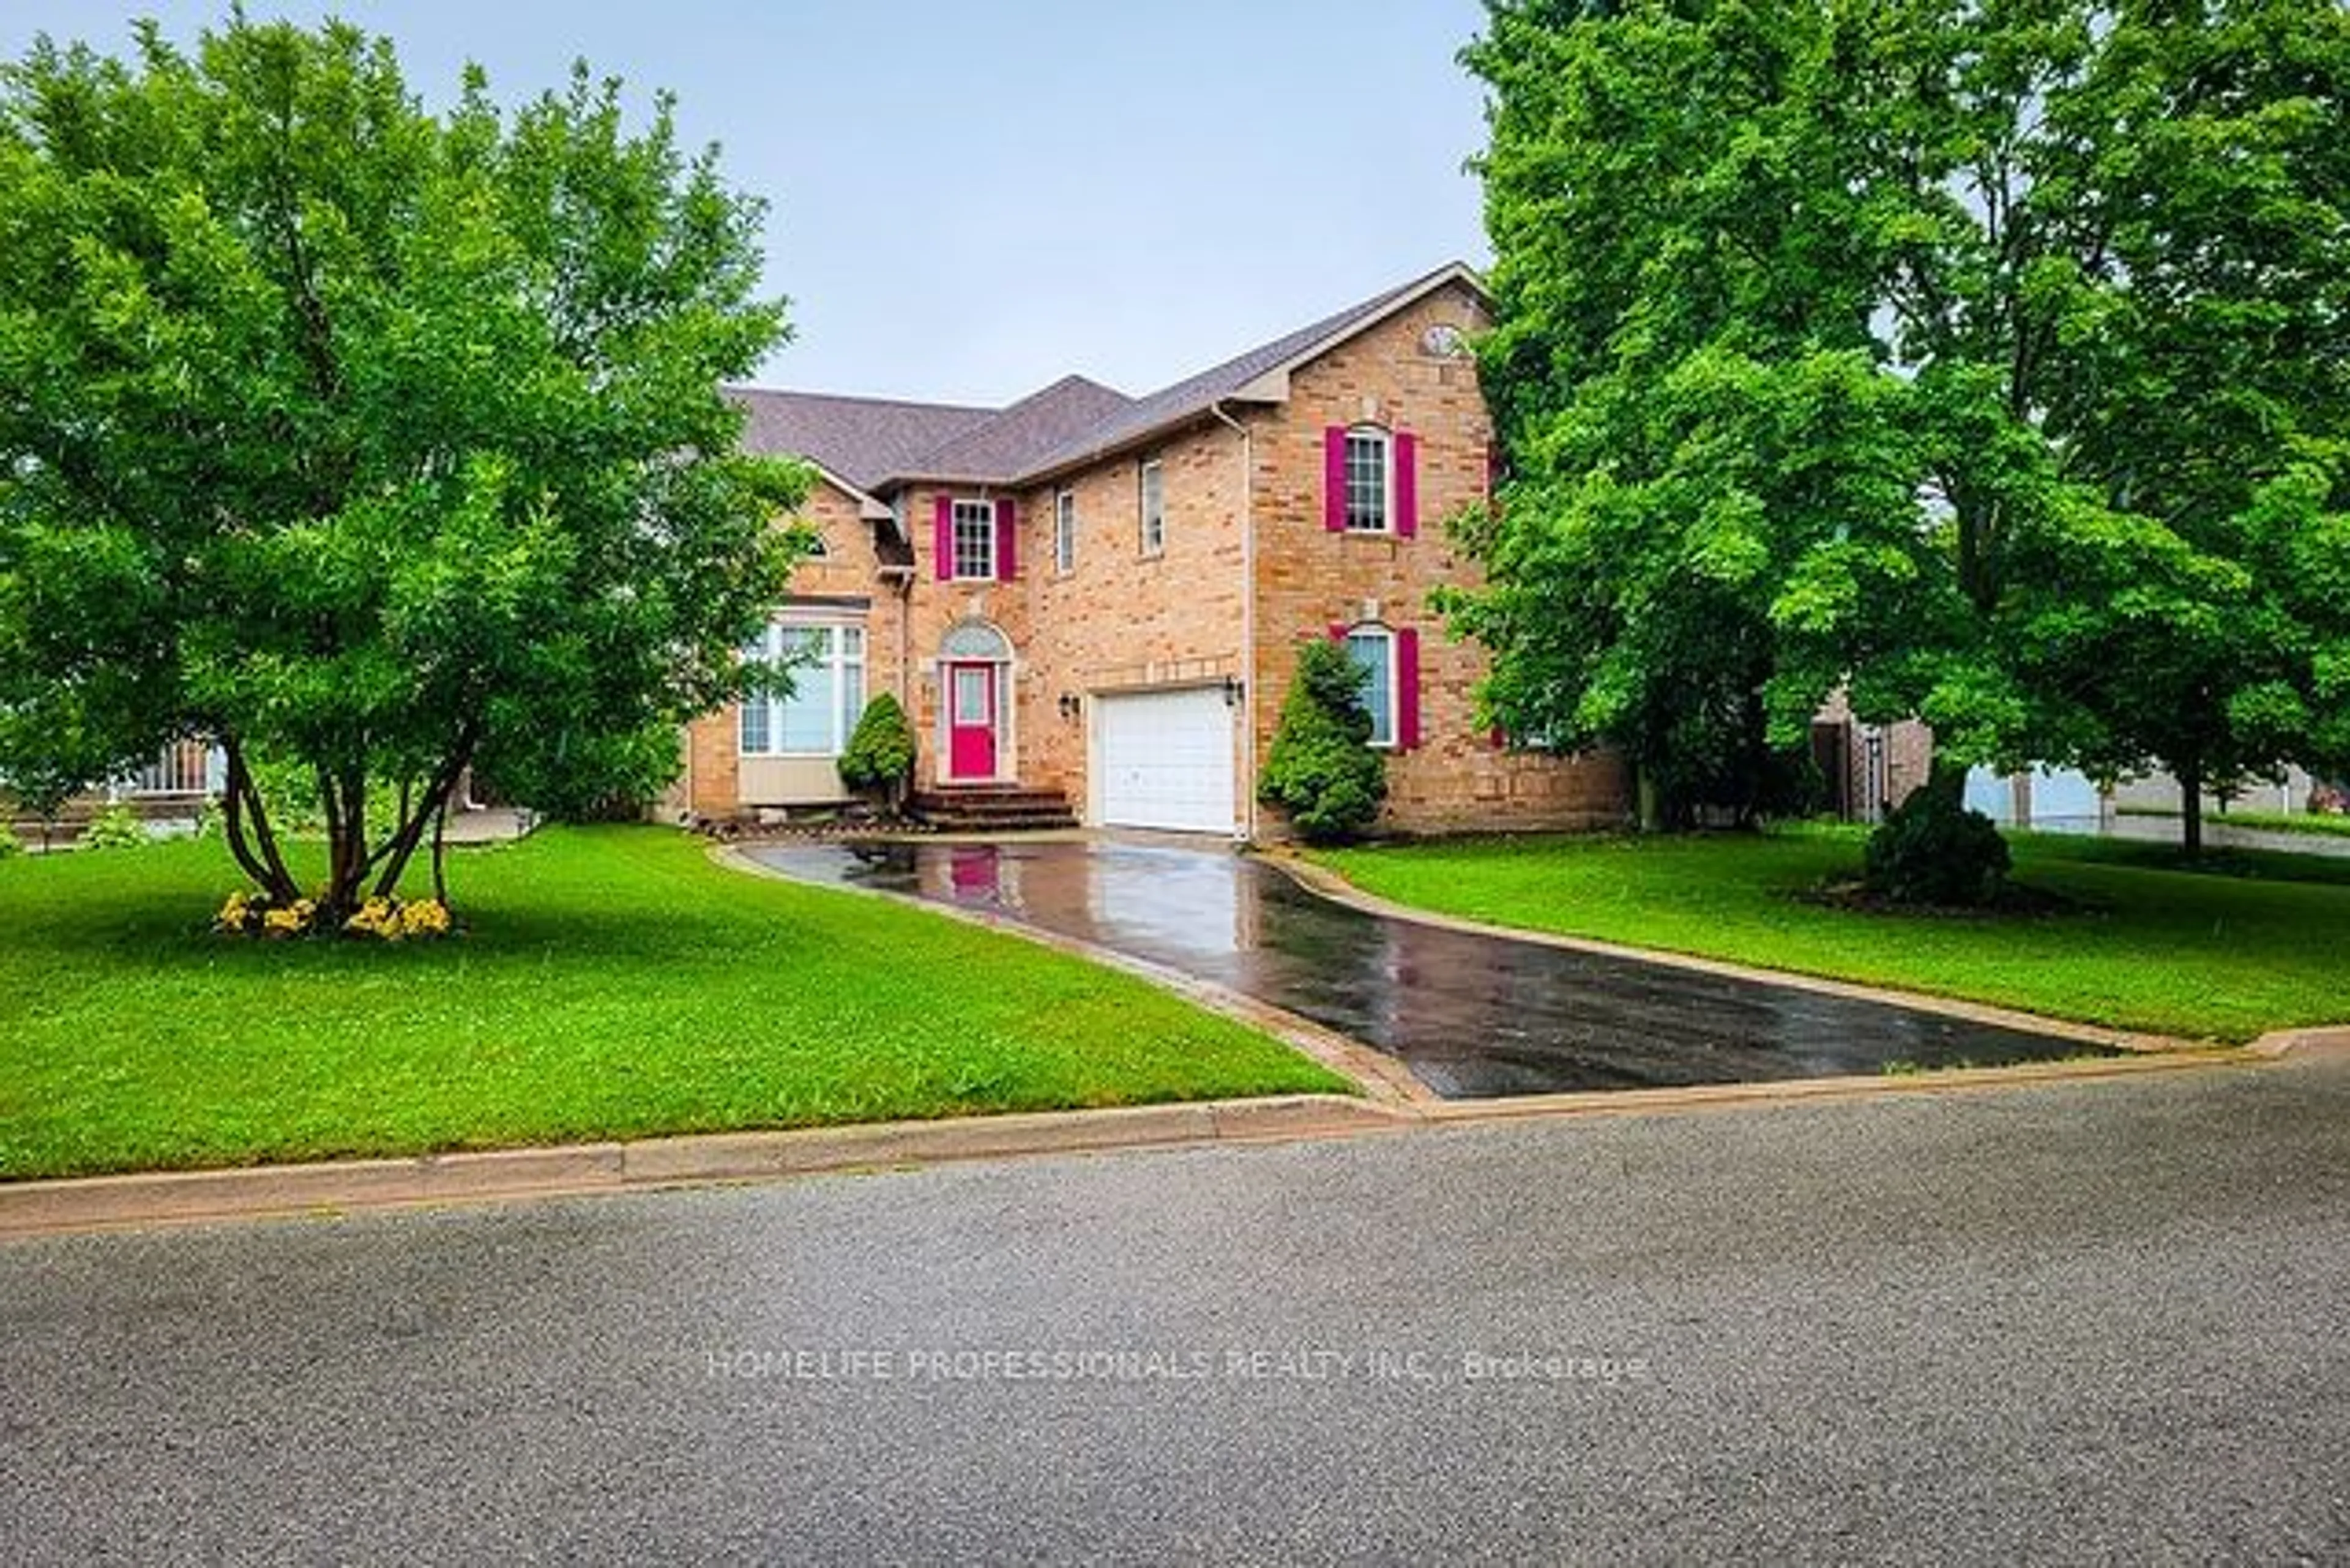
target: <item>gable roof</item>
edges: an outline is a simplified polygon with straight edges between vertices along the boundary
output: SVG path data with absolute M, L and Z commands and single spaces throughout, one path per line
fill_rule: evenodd
M 1454 263 L 1264 344 L 1133 402 L 1128 410 L 1043 457 L 1022 478 L 1042 478 L 1107 454 L 1204 415 L 1213 405 L 1226 401 L 1279 402 L 1287 399 L 1289 373 L 1335 347 L 1451 283 L 1461 282 L 1483 297 L 1482 284 L 1465 264 Z
M 747 447 L 806 457 L 867 502 L 876 493 L 919 479 L 1014 486 L 1041 481 L 1188 424 L 1223 402 L 1279 403 L 1288 397 L 1290 375 L 1301 367 L 1447 286 L 1461 285 L 1484 298 L 1482 283 L 1469 266 L 1456 261 L 1138 400 L 1080 376 L 1070 375 L 1003 410 L 748 389 L 727 389 L 751 410 L 744 439 Z

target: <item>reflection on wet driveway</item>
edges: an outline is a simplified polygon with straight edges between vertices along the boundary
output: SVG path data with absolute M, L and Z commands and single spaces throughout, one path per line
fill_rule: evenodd
M 931 843 L 760 846 L 748 852 L 763 864 L 805 880 L 858 885 L 987 910 L 1185 972 L 1303 1015 L 1399 1058 L 1437 1094 L 1448 1097 L 1762 1081 L 1882 1071 L 1889 1064 L 1981 1065 L 2077 1055 L 2090 1049 L 2073 1040 L 1670 966 L 1451 930 L 1367 913 L 1311 894 L 1274 867 L 1236 854 L 1110 842 Z

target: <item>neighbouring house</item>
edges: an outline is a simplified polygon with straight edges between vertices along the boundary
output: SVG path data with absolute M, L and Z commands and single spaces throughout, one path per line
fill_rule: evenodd
M 2160 771 L 2105 784 L 2076 769 L 2039 765 L 2007 774 L 1980 765 L 1968 771 L 1964 803 L 2004 827 L 2075 834 L 2113 834 L 2116 816 L 2178 816 L 2183 788 L 2172 774 Z M 1823 707 L 1812 724 L 1812 753 L 1826 788 L 1825 808 L 1847 821 L 1877 822 L 1924 783 L 1932 761 L 1932 731 L 1914 719 L 1877 726 L 1856 722 L 1842 691 Z M 2326 808 L 2327 785 L 2298 766 L 2285 766 L 2271 780 L 2254 780 L 2228 798 L 2206 791 L 2201 805 L 2208 819 L 2221 822 L 2231 809 L 2291 815 Z
M 743 389 L 748 447 L 811 461 L 819 481 L 796 519 L 821 538 L 821 553 L 803 563 L 760 648 L 799 661 L 791 693 L 712 712 L 689 726 L 685 775 L 667 805 L 681 814 L 721 821 L 823 808 L 844 798 L 835 763 L 866 700 L 888 691 L 901 700 L 918 732 L 917 802 L 941 815 L 1000 801 L 1026 821 L 1066 814 L 1090 825 L 1277 837 L 1283 826 L 1255 801 L 1254 784 L 1303 639 L 1339 639 L 1363 662 L 1391 789 L 1382 826 L 1403 831 L 1589 826 L 1622 819 L 1627 788 L 1616 759 L 1514 749 L 1475 722 L 1472 691 L 1485 665 L 1481 649 L 1451 640 L 1427 602 L 1433 587 L 1473 579 L 1444 523 L 1488 497 L 1492 433 L 1466 340 L 1487 322 L 1487 297 L 1470 269 L 1454 264 L 1139 399 L 1073 375 L 1002 410 Z

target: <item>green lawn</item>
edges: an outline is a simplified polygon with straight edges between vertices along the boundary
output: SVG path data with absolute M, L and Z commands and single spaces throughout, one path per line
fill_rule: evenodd
M 1858 872 L 1860 836 L 1856 831 L 1804 828 L 1759 836 L 1496 839 L 1358 848 L 1318 857 L 1364 889 L 1397 901 L 1477 919 L 2016 1007 L 2054 1017 L 2194 1038 L 2242 1041 L 2276 1027 L 2350 1023 L 2350 861 L 2243 852 L 2213 857 L 2221 873 L 2180 871 L 2165 846 L 2023 835 L 2012 838 L 2018 880 L 2073 899 L 2080 908 L 2058 916 L 1981 919 L 1872 914 L 1803 901 L 1802 891 Z
M 1023 941 L 877 899 L 753 877 L 712 867 L 699 842 L 663 829 L 548 830 L 518 846 L 452 854 L 452 895 L 469 934 L 428 945 L 235 941 L 207 934 L 209 913 L 238 880 L 216 843 L 0 860 L 0 1179 L 211 1166 L 757 1127 L 1353 1088 L 1268 1036 L 1198 1010 L 1132 978 Z

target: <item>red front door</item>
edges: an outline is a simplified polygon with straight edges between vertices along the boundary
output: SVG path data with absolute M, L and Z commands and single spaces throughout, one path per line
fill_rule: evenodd
M 998 665 L 983 662 L 960 662 L 948 665 L 949 777 L 957 780 L 993 780 L 997 774 Z

